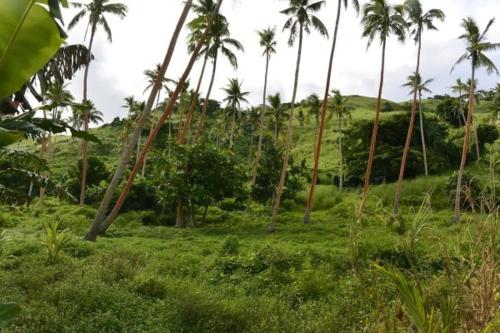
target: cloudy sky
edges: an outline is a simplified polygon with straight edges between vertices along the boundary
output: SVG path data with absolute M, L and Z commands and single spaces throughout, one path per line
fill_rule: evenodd
M 146 85 L 143 73 L 145 69 L 152 68 L 162 60 L 183 5 L 182 0 L 120 0 L 130 8 L 126 20 L 109 19 L 113 32 L 113 43 L 109 44 L 101 30 L 98 34 L 94 50 L 96 59 L 91 65 L 89 95 L 105 116 L 106 121 L 126 115 L 126 110 L 122 108 L 124 97 L 132 95 L 139 99 L 147 99 L 143 92 Z M 287 7 L 288 0 L 225 0 L 222 12 L 229 19 L 232 36 L 244 44 L 245 52 L 238 55 L 239 67 L 236 71 L 224 59 L 220 62 L 213 94 L 215 99 L 223 99 L 222 88 L 230 77 L 243 80 L 244 89 L 251 92 L 249 102 L 254 105 L 261 103 L 264 63 L 256 31 L 270 26 L 278 29 L 278 53 L 271 59 L 269 93 L 281 92 L 284 101 L 291 98 L 296 50 L 287 45 L 287 33 L 281 30 L 286 17 L 278 12 Z M 460 66 L 450 75 L 450 68 L 464 51 L 464 43 L 456 38 L 461 34 L 460 22 L 465 16 L 472 16 L 483 29 L 489 19 L 500 12 L 500 0 L 421 0 L 425 10 L 432 8 L 441 8 L 447 15 L 445 23 L 437 23 L 440 32 L 425 32 L 422 63 L 422 74 L 424 79 L 435 78 L 431 88 L 436 94 L 449 93 L 448 89 L 458 77 L 466 78 L 470 75 L 467 64 Z M 332 85 L 346 94 L 355 94 L 375 96 L 377 92 L 380 62 L 380 47 L 376 42 L 367 51 L 366 40 L 361 39 L 360 19 L 351 8 L 343 13 Z M 314 32 L 305 38 L 299 88 L 299 100 L 313 93 L 321 94 L 325 84 L 330 45 L 330 41 Z M 414 70 L 416 57 L 416 48 L 411 40 L 402 45 L 393 38 L 389 42 L 387 52 L 386 83 L 383 97 L 398 101 L 408 99 L 408 93 L 401 85 Z M 178 79 L 189 60 L 185 44 L 187 32 L 183 31 L 166 77 Z M 333 30 L 337 1 L 328 0 L 326 6 L 318 15 L 329 29 Z M 481 71 L 478 75 L 480 89 L 490 88 L 500 81 L 500 77 Z M 83 22 L 69 33 L 69 43 L 82 43 L 87 25 Z M 82 78 L 81 72 L 70 86 L 76 98 L 81 98 Z M 500 42 L 500 20 L 492 28 L 489 34 L 490 41 Z M 193 70 L 191 84 L 195 85 L 200 69 L 199 63 Z M 500 67 L 500 51 L 490 56 Z M 75 13 L 73 8 L 65 13 L 67 23 Z M 368 0 L 359 0 L 363 4 Z

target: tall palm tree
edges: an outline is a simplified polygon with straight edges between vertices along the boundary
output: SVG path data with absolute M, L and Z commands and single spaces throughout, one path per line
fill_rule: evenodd
M 479 102 L 481 97 L 481 93 L 479 91 L 476 93 L 478 85 L 478 80 L 474 78 L 474 87 L 471 87 L 472 83 L 471 79 L 469 78 L 466 83 L 465 86 L 465 91 L 468 91 L 467 92 L 471 90 L 471 88 L 475 91 L 474 96 L 475 101 L 479 104 Z M 480 158 L 480 150 L 477 132 L 476 125 L 475 127 L 474 121 L 471 126 L 472 126 L 472 130 L 474 135 L 474 140 L 475 144 L 477 161 L 479 162 Z
M 243 45 L 238 41 L 230 36 L 229 24 L 224 16 L 218 14 L 214 19 L 211 29 L 210 38 L 207 42 L 206 47 L 201 51 L 201 55 L 207 53 L 212 60 L 213 65 L 212 70 L 212 76 L 204 102 L 201 113 L 195 138 L 195 141 L 198 141 L 201 135 L 205 125 L 206 113 L 207 113 L 210 97 L 212 91 L 216 73 L 217 65 L 220 54 L 224 55 L 235 70 L 238 66 L 238 60 L 235 51 L 243 51 L 244 49 Z M 197 28 L 203 30 L 206 24 L 202 24 Z M 195 29 L 191 34 L 195 36 L 198 34 Z
M 344 176 L 344 169 L 343 146 L 343 126 L 347 118 L 351 118 L 351 113 L 352 107 L 348 106 L 349 98 L 342 95 L 339 90 L 332 90 L 333 96 L 330 101 L 329 107 L 333 115 L 337 120 L 339 152 L 339 190 L 342 191 L 343 190 Z
M 191 8 L 192 0 L 186 0 L 183 10 L 179 17 L 171 39 L 163 60 L 158 79 L 153 87 L 147 100 L 146 106 L 128 143 L 123 151 L 114 174 L 97 211 L 94 221 L 85 237 L 86 240 L 95 241 L 99 233 L 105 231 L 107 227 L 106 216 L 110 204 L 112 199 L 115 194 L 118 187 L 128 166 L 132 154 L 143 128 L 144 122 L 151 112 L 157 95 L 162 88 L 162 83 L 160 78 L 165 76 L 177 44 L 180 34 Z
M 490 20 L 482 33 L 476 23 L 471 17 L 463 20 L 461 25 L 465 32 L 459 38 L 465 42 L 466 46 L 466 53 L 459 58 L 453 67 L 452 70 L 459 64 L 470 59 L 471 71 L 471 77 L 470 82 L 475 82 L 475 78 L 476 70 L 482 67 L 486 68 L 488 74 L 495 72 L 498 74 L 499 72 L 492 60 L 487 57 L 485 53 L 496 50 L 500 48 L 500 43 L 491 43 L 487 41 L 487 34 L 491 27 L 495 23 L 495 19 Z M 470 133 L 473 121 L 475 85 L 470 83 L 467 120 L 461 161 L 458 174 L 455 200 L 454 215 L 453 220 L 456 224 L 460 221 L 461 201 L 462 182 L 470 140 Z
M 151 89 L 154 85 L 156 81 L 160 78 L 160 79 L 162 83 L 162 89 L 166 90 L 169 95 L 172 91 L 169 86 L 170 82 L 174 84 L 177 83 L 173 80 L 165 77 L 161 78 L 161 64 L 156 64 L 154 69 L 149 69 L 144 71 L 144 76 L 146 77 L 147 83 L 148 84 L 144 90 L 144 92 L 145 92 Z M 157 96 L 156 106 L 158 106 L 161 96 L 161 92 L 160 90 Z
M 120 3 L 110 3 L 110 0 L 94 0 L 87 4 L 76 2 L 72 3 L 74 7 L 81 9 L 69 23 L 69 30 L 75 26 L 86 16 L 88 16 L 87 28 L 86 35 L 90 31 L 90 37 L 88 49 L 88 60 L 85 67 L 83 89 L 83 104 L 88 106 L 88 79 L 92 48 L 98 27 L 101 27 L 105 32 L 109 42 L 112 42 L 112 32 L 107 20 L 107 16 L 114 15 L 124 19 L 127 12 L 127 6 Z M 88 169 L 88 142 L 84 140 L 82 146 L 82 171 L 81 182 L 80 205 L 83 206 L 85 201 L 86 182 Z M 88 131 L 89 123 L 89 116 L 88 112 L 84 110 L 83 119 L 83 126 L 85 131 Z
M 457 96 L 459 103 L 459 112 L 463 122 L 464 127 L 466 123 L 466 119 L 463 110 L 463 102 L 464 94 L 468 91 L 467 88 L 466 84 L 460 79 L 462 78 L 458 78 L 456 81 L 455 85 L 451 87 L 452 91 L 453 92 L 457 94 Z
M 372 134 L 371 143 L 364 182 L 364 186 L 361 203 L 358 210 L 358 217 L 361 217 L 365 209 L 369 188 L 377 138 L 380 121 L 381 106 L 384 82 L 386 55 L 386 47 L 388 38 L 393 34 L 398 38 L 400 42 L 404 42 L 406 35 L 407 24 L 402 15 L 400 8 L 396 8 L 388 4 L 386 0 L 371 0 L 363 6 L 363 17 L 361 22 L 363 30 L 362 36 L 368 38 L 368 48 L 378 35 L 382 47 L 381 68 L 379 88 L 376 106 L 375 120 Z
M 272 232 L 275 230 L 275 224 L 279 208 L 281 203 L 281 199 L 284 189 L 289 162 L 289 158 L 292 141 L 293 125 L 293 116 L 297 94 L 304 35 L 304 32 L 309 35 L 312 29 L 317 30 L 323 36 L 328 36 L 328 31 L 320 19 L 314 14 L 320 11 L 326 1 L 319 1 L 313 2 L 309 0 L 289 0 L 289 7 L 281 11 L 282 14 L 289 16 L 284 25 L 283 31 L 289 30 L 288 44 L 292 48 L 298 36 L 298 51 L 296 63 L 293 92 L 288 117 L 288 124 L 287 135 L 285 143 L 285 149 L 280 178 L 276 191 L 269 231 Z
M 274 143 L 276 147 L 279 142 L 279 138 L 281 131 L 282 125 L 287 113 L 285 108 L 283 106 L 281 101 L 281 97 L 280 93 L 276 93 L 275 95 L 271 95 L 267 97 L 270 107 L 271 114 L 273 119 L 274 127 Z
M 270 60 L 272 54 L 276 53 L 276 48 L 277 44 L 276 37 L 276 30 L 269 27 L 268 28 L 257 32 L 259 36 L 259 41 L 260 45 L 263 49 L 263 55 L 266 59 L 263 94 L 262 111 L 260 114 L 259 131 L 259 138 L 255 161 L 252 172 L 252 186 L 254 186 L 256 181 L 257 175 L 257 171 L 259 167 L 262 153 L 262 149 L 264 126 L 265 119 L 267 108 L 266 101 L 267 103 L 267 94 L 268 76 Z
M 422 107 L 422 92 L 433 93 L 428 87 L 435 79 L 429 79 L 423 82 L 420 74 L 413 73 L 415 74 L 409 76 L 406 83 L 401 86 L 410 88 L 410 94 L 414 94 L 416 89 L 418 96 L 418 105 L 419 113 L 420 129 L 422 149 L 424 162 L 424 171 L 426 176 L 429 176 L 427 157 L 427 153 L 425 137 L 424 124 L 424 117 Z
M 309 224 L 310 220 L 310 214 L 313 203 L 315 190 L 318 177 L 320 157 L 321 155 L 321 145 L 322 147 L 324 129 L 326 124 L 325 120 L 328 106 L 328 100 L 333 69 L 333 65 L 337 42 L 337 37 L 339 31 L 342 5 L 347 9 L 349 4 L 349 0 L 338 0 L 337 5 L 337 13 L 331 49 L 324 94 L 323 104 L 321 109 L 319 131 L 318 131 L 315 145 L 314 162 L 310 186 L 305 209 L 304 222 Z M 359 0 L 351 0 L 352 5 L 357 13 L 359 13 Z
M 229 79 L 227 86 L 222 89 L 225 93 L 226 97 L 222 100 L 227 103 L 227 109 L 231 112 L 232 116 L 232 122 L 230 134 L 230 148 L 232 148 L 234 143 L 234 135 L 236 128 L 236 116 L 238 113 L 238 118 L 241 118 L 241 103 L 248 103 L 248 101 L 245 97 L 249 95 L 249 92 L 242 91 L 242 83 L 237 78 Z
M 317 94 L 311 94 L 306 100 L 306 104 L 309 108 L 309 114 L 313 116 L 315 121 L 315 137 L 317 137 L 319 129 L 320 119 L 321 112 L 322 102 Z M 316 150 L 316 143 L 315 141 L 314 150 L 314 154 Z
M 412 28 L 411 35 L 413 35 L 418 48 L 415 74 L 409 78 L 413 78 L 413 100 L 412 109 L 410 117 L 410 121 L 402 157 L 395 197 L 394 212 L 395 216 L 399 214 L 400 200 L 401 193 L 408 156 L 413 135 L 417 109 L 417 98 L 418 100 L 422 90 L 418 88 L 422 84 L 420 75 L 422 40 L 424 29 L 431 30 L 437 30 L 434 24 L 434 20 L 439 20 L 444 21 L 445 16 L 444 12 L 438 9 L 431 9 L 425 13 L 419 0 L 406 0 L 402 8 L 404 12 L 408 15 L 409 23 Z M 420 116 L 422 144 L 424 155 L 425 174 L 428 175 L 427 157 L 426 153 L 424 132 L 423 131 L 423 121 L 421 103 L 418 103 L 420 107 Z

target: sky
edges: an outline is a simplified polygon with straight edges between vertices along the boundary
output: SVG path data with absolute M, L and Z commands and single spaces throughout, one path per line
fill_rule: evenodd
M 124 98 L 131 95 L 140 100 L 148 99 L 143 89 L 147 86 L 143 72 L 162 61 L 183 6 L 183 0 L 119 0 L 128 6 L 128 15 L 124 20 L 108 17 L 113 34 L 113 40 L 110 44 L 102 30 L 98 30 L 93 51 L 95 58 L 91 65 L 89 81 L 89 95 L 108 123 L 115 117 L 126 117 L 127 110 L 122 107 Z M 281 93 L 283 102 L 291 100 L 297 49 L 287 45 L 288 33 L 281 30 L 287 17 L 279 12 L 287 7 L 289 0 L 225 0 L 221 11 L 228 19 L 232 36 L 244 45 L 244 53 L 238 53 L 239 66 L 234 70 L 225 58 L 219 62 L 212 98 L 222 100 L 224 93 L 221 88 L 225 86 L 230 78 L 237 78 L 243 81 L 243 90 L 251 92 L 248 99 L 251 106 L 262 103 L 265 61 L 256 31 L 269 27 L 276 27 L 278 40 L 277 53 L 272 57 L 270 66 L 268 94 Z M 424 80 L 431 78 L 435 80 L 430 87 L 434 94 L 451 93 L 449 89 L 458 77 L 466 79 L 471 76 L 468 64 L 459 65 L 450 75 L 451 67 L 465 51 L 465 44 L 457 38 L 462 32 L 461 21 L 467 16 L 474 18 L 482 29 L 495 14 L 500 13 L 500 0 L 421 0 L 424 10 L 438 8 L 443 10 L 447 16 L 444 23 L 436 22 L 439 31 L 425 31 L 423 38 L 421 74 Z M 360 18 L 351 7 L 342 15 L 331 87 L 341 90 L 344 95 L 358 95 L 373 96 L 377 95 L 380 72 L 381 50 L 379 43 L 375 42 L 367 50 L 367 41 L 361 37 Z M 305 36 L 297 99 L 302 100 L 313 93 L 324 94 L 331 41 L 314 31 Z M 412 39 L 402 44 L 393 37 L 388 41 L 384 98 L 399 101 L 409 100 L 407 88 L 400 87 L 415 69 L 417 49 Z M 166 76 L 175 79 L 180 77 L 189 59 L 186 44 L 188 30 L 184 28 Z M 324 9 L 317 15 L 327 27 L 331 36 L 333 32 L 337 1 L 327 0 Z M 481 70 L 477 75 L 480 89 L 488 89 L 500 82 L 500 77 Z M 84 39 L 86 25 L 84 21 L 69 32 L 68 43 L 89 43 Z M 83 73 L 79 73 L 69 86 L 77 100 L 82 98 Z M 491 42 L 500 42 L 500 20 L 491 29 L 488 36 Z M 198 62 L 191 73 L 191 86 L 195 86 L 201 66 Z M 65 11 L 66 24 L 75 15 L 75 8 Z M 490 58 L 500 67 L 500 52 L 490 54 Z M 204 82 L 202 89 L 206 90 L 209 82 Z M 367 0 L 360 0 L 362 6 Z M 190 15 L 188 21 L 194 17 Z

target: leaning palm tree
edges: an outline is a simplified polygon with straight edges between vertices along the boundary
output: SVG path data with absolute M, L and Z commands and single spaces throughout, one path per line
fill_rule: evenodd
M 495 23 L 495 19 L 490 20 L 482 33 L 476 23 L 471 17 L 463 20 L 461 25 L 465 32 L 458 38 L 465 41 L 466 45 L 466 53 L 459 58 L 453 67 L 452 70 L 459 64 L 467 60 L 471 61 L 471 77 L 470 82 L 475 82 L 475 78 L 476 70 L 482 67 L 486 68 L 488 74 L 495 72 L 498 74 L 499 72 L 492 60 L 487 57 L 485 53 L 489 51 L 493 51 L 500 48 L 500 43 L 491 43 L 487 41 L 487 34 L 491 27 Z M 470 84 L 468 107 L 468 112 L 466 122 L 466 128 L 461 161 L 458 174 L 455 198 L 455 203 L 453 220 L 456 224 L 460 221 L 462 182 L 470 140 L 470 133 L 473 121 L 475 85 Z
M 364 187 L 361 202 L 356 216 L 361 217 L 365 209 L 369 188 L 377 138 L 380 121 L 380 115 L 384 81 L 386 56 L 386 47 L 388 38 L 393 34 L 398 38 L 400 42 L 404 42 L 406 35 L 407 24 L 400 10 L 388 4 L 386 0 L 370 0 L 363 8 L 363 17 L 361 22 L 363 30 L 362 36 L 368 38 L 368 48 L 378 35 L 382 46 L 382 53 L 381 70 L 379 88 L 376 106 L 375 118 L 366 172 L 364 182 Z
M 123 151 L 114 174 L 97 211 L 94 221 L 85 237 L 86 240 L 95 241 L 99 233 L 105 231 L 107 227 L 106 221 L 106 215 L 113 196 L 114 196 L 126 170 L 133 151 L 137 144 L 138 139 L 142 131 L 145 120 L 149 117 L 157 96 L 162 87 L 161 77 L 164 77 L 168 68 L 177 44 L 177 42 L 192 5 L 192 0 L 186 0 L 183 10 L 178 20 L 170 41 L 168 48 L 164 57 L 158 78 L 151 90 L 150 94 L 147 100 L 146 106 L 126 146 Z
M 110 0 L 94 0 L 87 4 L 74 2 L 73 6 L 81 9 L 69 23 L 69 30 L 75 26 L 86 16 L 88 16 L 87 30 L 86 35 L 90 31 L 90 37 L 88 49 L 88 54 L 89 58 L 86 64 L 84 76 L 83 91 L 83 105 L 89 105 L 85 102 L 88 100 L 88 79 L 91 56 L 92 49 L 95 35 L 97 31 L 98 27 L 102 27 L 106 34 L 109 42 L 112 42 L 112 33 L 107 20 L 107 15 L 115 15 L 121 18 L 125 18 L 127 11 L 127 6 L 120 3 L 110 3 Z M 85 201 L 85 193 L 88 168 L 88 142 L 84 139 L 82 146 L 82 171 L 81 182 L 80 205 L 83 206 Z M 88 131 L 89 121 L 88 113 L 84 109 L 83 120 L 84 131 Z
M 428 87 L 434 80 L 435 79 L 429 79 L 422 82 L 420 74 L 413 73 L 415 74 L 409 76 L 406 83 L 401 86 L 410 88 L 410 95 L 414 94 L 415 89 L 418 95 L 418 106 L 419 112 L 420 130 L 422 149 L 423 156 L 424 162 L 424 168 L 425 176 L 429 176 L 427 157 L 427 153 L 425 137 L 424 126 L 424 117 L 422 107 L 422 92 L 433 93 Z M 394 212 L 397 214 L 399 212 Z
M 236 78 L 229 80 L 227 86 L 222 89 L 225 93 L 226 97 L 222 100 L 227 103 L 227 108 L 232 114 L 232 122 L 230 134 L 230 148 L 232 148 L 234 143 L 234 135 L 236 128 L 236 116 L 238 113 L 238 118 L 241 118 L 241 103 L 248 103 L 248 101 L 245 97 L 249 95 L 249 92 L 242 91 L 242 82 L 238 81 L 239 80 Z
M 288 41 L 289 46 L 293 47 L 298 36 L 298 51 L 296 63 L 293 92 L 288 117 L 288 124 L 287 135 L 285 143 L 285 149 L 280 178 L 278 186 L 276 190 L 269 230 L 272 233 L 275 229 L 275 224 L 279 208 L 281 203 L 281 199 L 284 189 L 288 168 L 290 151 L 292 142 L 294 111 L 297 94 L 304 36 L 304 32 L 309 34 L 313 28 L 318 31 L 322 36 L 328 36 L 328 31 L 320 19 L 313 14 L 319 12 L 325 3 L 325 1 L 319 1 L 313 2 L 309 0 L 289 0 L 290 7 L 281 11 L 282 14 L 289 16 L 284 25 L 283 30 L 290 30 Z
M 265 119 L 267 108 L 267 94 L 268 76 L 270 59 L 272 54 L 276 53 L 276 47 L 277 43 L 276 38 L 276 33 L 275 29 L 273 29 L 269 28 L 259 31 L 258 32 L 260 45 L 263 49 L 263 55 L 266 59 L 264 82 L 263 97 L 262 110 L 260 114 L 259 129 L 259 137 L 258 144 L 255 161 L 253 166 L 252 175 L 252 186 L 254 186 L 256 181 L 257 175 L 257 171 L 259 167 L 262 153 L 262 149 L 264 126 Z
M 305 224 L 310 223 L 310 213 L 312 208 L 315 190 L 318 177 L 321 149 L 323 138 L 323 134 L 326 122 L 325 121 L 327 110 L 327 102 L 329 95 L 331 79 L 332 78 L 333 64 L 336 47 L 341 15 L 342 3 L 344 4 L 345 9 L 347 9 L 349 2 L 348 0 L 338 0 L 337 13 L 335 24 L 328 69 L 323 101 L 321 110 L 320 119 L 319 130 L 317 134 L 317 138 L 315 143 L 314 162 L 311 180 L 311 183 L 307 199 L 304 220 Z M 351 0 L 352 4 L 358 14 L 359 12 L 359 0 Z
M 207 113 L 210 97 L 214 84 L 217 66 L 220 54 L 224 55 L 235 70 L 238 66 L 238 60 L 235 51 L 243 51 L 244 49 L 243 45 L 238 41 L 230 36 L 229 24 L 224 16 L 218 14 L 214 19 L 211 29 L 210 37 L 201 53 L 202 54 L 208 53 L 208 55 L 212 60 L 212 75 L 202 109 L 195 138 L 195 141 L 198 141 L 205 126 L 206 113 Z M 205 24 L 200 24 L 197 29 L 205 30 Z M 195 29 L 191 35 L 197 36 L 198 34 Z
M 418 48 L 415 74 L 409 78 L 413 78 L 413 99 L 412 110 L 410 116 L 410 121 L 402 157 L 398 181 L 396 190 L 394 210 L 395 215 L 399 214 L 400 198 L 408 156 L 413 135 L 417 108 L 417 99 L 420 99 L 421 89 L 418 87 L 425 84 L 421 82 L 420 71 L 422 43 L 422 37 L 424 29 L 431 30 L 437 30 L 433 21 L 438 20 L 444 21 L 445 16 L 444 12 L 438 9 L 431 9 L 425 13 L 419 0 L 406 0 L 402 8 L 408 16 L 410 25 L 414 28 L 411 33 Z M 428 176 L 427 158 L 425 146 L 425 141 L 423 129 L 423 123 L 421 103 L 418 103 L 420 106 L 420 116 L 422 145 L 424 154 L 425 175 Z
M 343 146 L 343 126 L 346 122 L 346 120 L 351 118 L 351 112 L 353 108 L 348 105 L 349 98 L 342 95 L 339 90 L 332 90 L 333 95 L 329 104 L 329 108 L 331 112 L 331 116 L 335 117 L 337 121 L 338 142 L 339 156 L 339 190 L 342 191 L 344 182 L 344 169 Z

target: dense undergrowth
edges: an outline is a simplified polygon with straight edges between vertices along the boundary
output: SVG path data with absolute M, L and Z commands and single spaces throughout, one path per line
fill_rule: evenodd
M 21 304 L 23 315 L 3 328 L 7 332 L 402 332 L 411 331 L 415 324 L 410 309 L 393 286 L 372 264 L 377 263 L 404 272 L 409 284 L 422 292 L 425 312 L 436 311 L 436 318 L 451 316 L 452 332 L 484 329 L 498 315 L 498 224 L 495 215 L 469 214 L 460 225 L 450 225 L 451 211 L 431 209 L 428 204 L 407 207 L 402 219 L 394 223 L 381 201 L 371 201 L 367 218 L 353 223 L 357 193 L 332 193 L 328 187 L 320 187 L 312 226 L 303 226 L 301 210 L 292 210 L 280 215 L 278 233 L 267 234 L 268 208 L 255 205 L 245 211 L 227 211 L 211 206 L 205 227 L 193 229 L 146 226 L 141 222 L 146 212 L 132 212 L 122 215 L 107 235 L 95 244 L 80 240 L 95 210 L 49 201 L 44 208 L 1 208 L 0 227 L 7 231 L 1 243 L 0 298 Z M 49 261 L 47 250 L 41 241 L 46 234 L 43 225 L 55 220 L 60 223 L 59 230 L 68 229 L 69 242 L 64 245 L 63 254 L 56 260 Z M 388 191 L 382 186 L 374 189 L 375 194 Z M 449 305 L 449 310 L 443 310 L 443 302 Z

